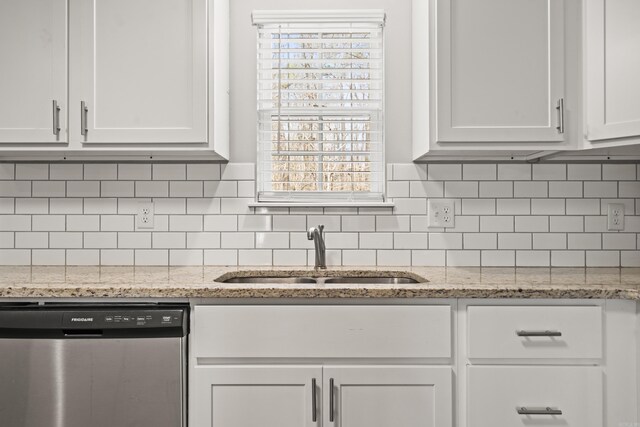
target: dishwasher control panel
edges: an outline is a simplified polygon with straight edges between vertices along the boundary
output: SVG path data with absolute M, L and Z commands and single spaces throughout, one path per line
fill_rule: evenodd
M 63 327 L 79 329 L 100 329 L 159 328 L 168 327 L 166 328 L 180 327 L 183 321 L 184 311 L 179 309 L 174 310 L 148 310 L 98 311 L 93 310 L 89 311 L 81 311 L 65 312 L 62 319 Z

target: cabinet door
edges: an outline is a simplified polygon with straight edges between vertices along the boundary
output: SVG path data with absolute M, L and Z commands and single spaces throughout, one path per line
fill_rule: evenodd
M 436 138 L 438 142 L 516 142 L 563 141 L 563 135 L 559 129 L 560 113 L 556 108 L 560 99 L 564 97 L 564 17 L 562 0 L 431 0 L 436 2 L 436 47 L 437 125 Z
M 602 370 L 597 367 L 481 367 L 473 366 L 468 369 L 468 396 L 467 427 L 525 426 L 534 425 L 572 427 L 601 427 L 603 423 Z
M 588 0 L 585 2 L 586 28 L 584 32 L 586 39 L 586 85 L 587 139 L 594 141 L 615 138 L 635 137 L 640 136 L 640 54 L 640 2 L 633 0 Z
M 323 368 L 323 418 L 325 425 L 340 427 L 443 427 L 452 426 L 452 373 L 450 367 L 392 366 L 337 366 Z
M 207 136 L 207 0 L 71 0 L 71 48 L 72 56 L 70 68 L 70 127 L 72 140 L 86 143 L 206 143 Z M 81 108 L 82 101 L 86 107 L 86 113 Z
M 320 391 L 322 371 L 321 366 L 199 366 L 194 368 L 190 380 L 192 384 L 190 396 L 190 427 L 314 427 L 320 425 Z M 316 382 L 315 394 L 312 389 L 314 378 Z
M 29 143 L 66 142 L 67 66 L 67 0 L 1 0 L 0 8 L 0 143 Z M 54 108 L 54 100 L 60 109 L 59 114 L 60 131 L 57 130 Z

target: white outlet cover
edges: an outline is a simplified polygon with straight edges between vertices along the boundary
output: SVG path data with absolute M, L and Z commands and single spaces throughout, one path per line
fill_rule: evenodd
M 455 200 L 438 199 L 432 200 L 431 198 L 428 202 L 428 227 L 435 228 L 448 228 L 455 227 Z
M 607 205 L 607 216 L 608 230 L 612 231 L 617 230 L 624 230 L 625 224 L 625 204 L 612 203 Z
M 154 206 L 153 202 L 140 202 L 138 205 L 138 209 L 136 217 L 136 229 L 154 229 Z

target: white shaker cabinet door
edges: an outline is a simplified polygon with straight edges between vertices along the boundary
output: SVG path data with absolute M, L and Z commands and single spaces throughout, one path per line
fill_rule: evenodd
M 586 20 L 585 36 L 586 54 L 585 58 L 587 139 L 593 141 L 640 136 L 640 3 L 636 0 L 586 0 L 584 4 Z M 608 145 L 625 144 L 623 140 Z
M 558 105 L 564 97 L 564 0 L 433 0 L 435 5 L 436 111 L 436 142 L 529 142 L 562 141 L 564 137 L 560 125 L 562 119 Z
M 320 405 L 322 374 L 322 366 L 277 366 L 259 365 L 249 366 L 227 365 L 225 366 L 199 366 L 194 369 L 191 379 L 189 423 L 190 427 L 315 427 L 320 426 Z
M 0 0 L 0 143 L 66 143 L 67 83 L 67 0 Z
M 71 7 L 70 118 L 70 131 L 72 140 L 84 143 L 115 143 L 126 144 L 149 143 L 207 143 L 207 0 L 70 0 Z
M 341 427 L 452 427 L 452 372 L 449 366 L 437 367 L 415 366 L 325 366 L 323 378 L 323 421 L 325 426 Z

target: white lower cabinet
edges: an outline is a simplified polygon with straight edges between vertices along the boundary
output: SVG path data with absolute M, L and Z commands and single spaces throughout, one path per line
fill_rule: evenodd
M 257 365 L 248 366 L 236 365 L 218 366 L 202 366 L 195 368 L 192 383 L 190 425 L 205 427 L 309 427 L 313 426 L 376 427 L 400 426 L 405 427 L 452 427 L 452 367 L 414 366 L 381 366 Z
M 448 366 L 439 367 L 431 366 L 347 366 L 333 367 L 329 366 L 323 369 L 323 386 L 327 400 L 323 401 L 323 415 L 324 425 L 347 427 L 431 427 L 452 426 L 452 369 Z
M 191 427 L 306 427 L 319 426 L 319 410 L 320 388 L 322 377 L 322 367 L 317 365 L 305 366 L 224 366 L 196 367 L 192 378 L 190 422 Z M 314 394 L 312 386 L 316 379 L 316 389 Z M 314 422 L 314 411 L 317 417 Z
M 468 370 L 468 396 L 467 427 L 512 427 L 537 425 L 565 427 L 603 427 L 603 373 L 600 367 L 560 366 L 525 366 L 509 367 L 471 366 Z

